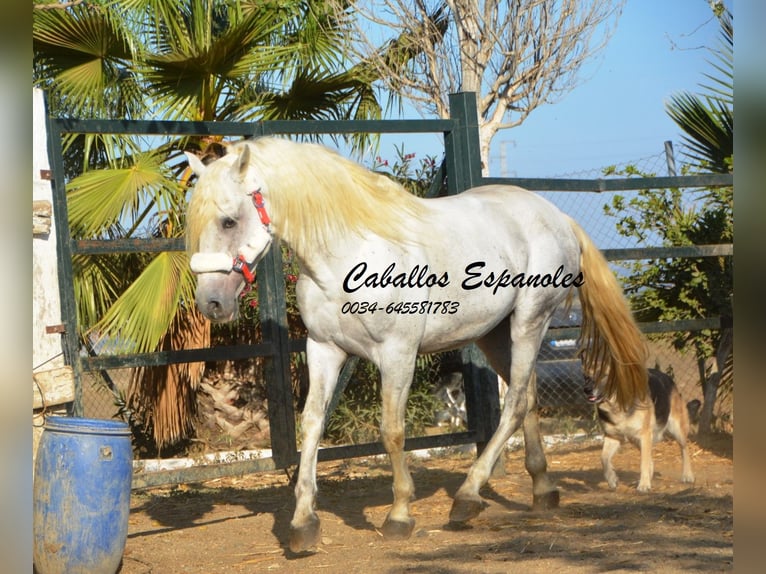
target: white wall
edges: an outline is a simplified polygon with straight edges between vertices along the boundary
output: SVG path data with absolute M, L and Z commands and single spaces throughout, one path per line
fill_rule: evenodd
M 32 331 L 33 341 L 32 365 L 33 372 L 50 370 L 64 365 L 62 354 L 61 334 L 46 334 L 46 326 L 61 324 L 60 301 L 58 283 L 55 224 L 53 220 L 49 236 L 33 236 L 33 327 Z M 33 200 L 46 200 L 52 203 L 52 195 L 51 182 L 40 177 L 40 171 L 50 169 L 47 151 L 44 99 L 42 90 L 33 89 Z

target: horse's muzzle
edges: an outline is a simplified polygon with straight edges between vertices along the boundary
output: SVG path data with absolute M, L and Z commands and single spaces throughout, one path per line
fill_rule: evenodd
M 232 321 L 238 317 L 238 308 L 236 305 L 232 310 L 223 304 L 220 300 L 213 298 L 209 298 L 202 301 L 197 298 L 197 306 L 204 316 L 214 323 L 223 323 Z
M 227 273 L 208 273 L 199 275 L 195 299 L 197 307 L 202 314 L 211 321 L 217 323 L 223 323 L 235 320 L 239 314 L 239 292 L 244 285 L 241 274 L 231 272 Z

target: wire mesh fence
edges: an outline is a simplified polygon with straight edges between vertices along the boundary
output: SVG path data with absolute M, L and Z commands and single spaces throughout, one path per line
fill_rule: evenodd
M 268 445 L 268 424 L 262 421 L 267 409 L 257 358 L 247 361 L 209 364 L 204 382 L 197 391 L 200 413 L 195 440 L 207 443 L 206 447 L 243 449 Z M 571 336 L 555 336 L 555 328 L 579 327 L 580 317 L 576 300 L 571 308 L 558 310 L 552 325 L 553 329 L 541 348 L 537 366 L 538 404 L 543 413 L 592 419 L 592 406 L 587 403 L 583 391 L 583 376 L 577 356 L 576 340 Z M 660 238 L 649 236 L 641 243 L 617 231 L 617 216 L 608 214 L 605 209 L 617 192 L 629 203 L 640 191 L 613 192 L 540 192 L 544 196 L 577 221 L 601 250 L 661 246 Z M 428 395 L 423 408 L 431 409 L 431 423 L 452 426 L 465 422 L 464 395 L 447 360 L 436 359 L 427 362 L 418 377 L 425 380 L 415 385 L 417 401 Z M 134 369 L 124 368 L 86 374 L 83 381 L 83 402 L 84 416 L 100 418 L 131 417 L 126 401 Z M 692 352 L 679 349 L 666 336 L 649 337 L 649 365 L 672 374 L 685 400 L 703 399 L 701 382 L 706 375 L 705 366 Z M 666 149 L 627 164 L 598 168 L 563 174 L 551 174 L 555 178 L 577 178 L 588 179 L 648 175 L 666 175 L 675 168 L 676 162 Z M 731 387 L 720 390 L 716 413 L 720 428 L 733 429 L 732 392 Z M 293 388 L 298 408 L 306 386 L 305 356 L 296 352 L 293 362 Z M 692 207 L 703 196 L 694 190 L 685 190 L 685 203 Z M 612 264 L 617 275 L 624 276 L 627 272 L 624 263 L 615 260 Z M 238 419 L 225 417 L 226 404 L 237 411 Z M 676 145 L 677 155 L 682 157 L 684 149 Z M 361 365 L 358 370 L 369 369 L 368 365 Z M 370 424 L 359 417 L 359 424 Z M 355 410 L 346 407 L 346 415 Z M 257 328 L 255 324 L 240 328 Z

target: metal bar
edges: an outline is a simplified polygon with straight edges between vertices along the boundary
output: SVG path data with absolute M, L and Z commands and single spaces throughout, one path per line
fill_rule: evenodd
M 479 133 L 478 113 L 475 92 L 461 92 L 449 95 L 450 116 L 459 122 L 456 130 L 460 143 L 457 149 L 460 155 L 458 161 L 461 167 L 460 171 L 459 192 L 482 184 L 482 174 Z
M 157 120 L 92 120 L 69 118 L 57 118 L 53 120 L 58 125 L 60 133 L 75 133 L 79 134 L 98 133 L 103 133 L 137 135 L 203 135 L 240 136 L 253 135 L 253 123 L 235 122 L 200 122 Z
M 733 244 L 719 244 L 717 245 L 703 245 L 635 248 L 613 249 L 607 249 L 601 250 L 605 258 L 612 261 L 654 259 L 679 258 L 712 257 L 733 256 Z
M 236 461 L 231 463 L 203 465 L 179 469 L 150 472 L 134 472 L 131 487 L 134 490 L 156 487 L 165 485 L 207 481 L 219 478 L 239 476 L 252 473 L 275 470 L 279 468 L 273 458 L 263 458 L 244 461 Z
M 124 355 L 104 355 L 82 358 L 83 370 L 88 371 L 96 371 L 123 368 L 131 368 L 166 365 L 191 362 L 210 362 L 230 360 L 242 360 L 257 357 L 266 357 L 274 355 L 275 349 L 273 344 L 267 342 L 250 345 L 242 345 L 220 346 L 197 349 L 188 349 Z
M 695 331 L 708 329 L 715 330 L 723 328 L 723 322 L 722 318 L 718 317 L 717 318 L 678 320 L 647 323 L 638 323 L 640 330 L 645 333 L 662 333 L 682 331 Z
M 462 155 L 461 141 L 456 130 L 444 133 L 444 137 L 445 157 L 444 161 L 448 195 L 454 195 L 465 189 L 462 174 L 463 166 L 459 159 Z
M 535 191 L 572 191 L 605 192 L 650 189 L 710 187 L 733 186 L 733 174 L 705 174 L 670 177 L 596 179 L 558 179 L 536 178 L 500 178 L 494 177 L 482 178 L 480 185 L 512 185 Z
M 672 141 L 669 140 L 664 142 L 664 147 L 666 158 L 667 168 L 668 172 L 668 176 L 673 177 L 677 175 L 675 159 Z
M 428 436 L 405 438 L 404 450 L 408 451 L 475 443 L 480 438 L 477 432 L 472 431 Z M 375 455 L 387 454 L 381 442 L 373 442 L 354 445 L 346 445 L 321 448 L 318 452 L 318 461 L 327 461 Z
M 500 420 L 500 406 L 497 375 L 489 365 L 483 352 L 473 343 L 461 349 L 461 355 L 468 428 L 476 429 L 478 438 L 477 447 L 480 453 L 495 432 Z
M 73 371 L 74 401 L 69 413 L 74 416 L 83 416 L 82 369 L 79 359 L 79 341 L 77 323 L 77 305 L 74 287 L 74 273 L 72 265 L 72 245 L 69 225 L 68 210 L 65 183 L 65 169 L 63 161 L 62 135 L 58 129 L 58 125 L 48 115 L 47 124 L 47 143 L 51 173 L 53 219 L 56 223 L 55 228 L 57 247 L 57 267 L 62 321 L 64 325 L 64 331 L 62 335 L 62 347 L 65 364 L 71 366 Z
M 132 368 L 147 366 L 156 366 L 190 362 L 211 362 L 231 360 L 243 360 L 256 357 L 265 357 L 274 355 L 274 346 L 269 342 L 243 345 L 219 346 L 196 349 L 179 350 L 125 355 L 98 355 L 82 358 L 83 371 L 99 371 L 107 369 Z M 288 341 L 288 353 L 294 353 L 305 352 L 306 342 L 305 338 Z
M 138 490 L 172 484 L 207 481 L 223 477 L 240 476 L 253 473 L 276 470 L 288 467 L 278 465 L 272 457 L 225 463 L 206 464 L 179 469 L 150 472 L 134 472 L 132 480 L 132 490 Z M 410 438 L 405 440 L 404 451 L 453 446 L 476 443 L 477 438 L 475 432 L 466 432 Z M 385 450 L 380 442 L 355 445 L 346 445 L 322 448 L 318 450 L 318 461 L 323 462 L 350 458 L 385 454 Z
M 184 238 L 136 238 L 132 239 L 128 238 L 108 240 L 74 240 L 72 243 L 72 251 L 76 254 L 90 255 L 120 253 L 133 253 L 137 252 L 148 253 L 179 251 L 185 251 L 185 242 Z
M 52 120 L 56 123 L 61 133 L 111 133 L 149 135 L 201 135 L 248 136 L 265 134 L 340 133 L 433 133 L 451 131 L 456 123 L 450 119 L 388 120 L 338 120 L 334 121 L 314 120 L 278 120 L 246 123 L 238 122 L 198 122 L 155 120 L 86 120 L 66 118 L 57 118 Z
M 702 245 L 659 247 L 627 248 L 603 249 L 602 253 L 606 259 L 611 261 L 672 258 L 714 257 L 733 256 L 733 244 L 720 244 L 718 245 Z M 154 253 L 158 252 L 181 251 L 185 249 L 184 239 L 180 238 L 171 238 L 167 239 L 126 239 L 104 240 L 72 240 L 72 252 L 76 254 L 89 255 L 134 252 Z
M 713 330 L 717 330 L 723 328 L 723 321 L 719 316 L 714 318 L 696 319 L 666 321 L 656 322 L 644 322 L 638 323 L 639 330 L 644 333 L 662 333 L 682 331 L 695 331 L 708 329 Z M 550 328 L 546 333 L 544 337 L 544 341 L 566 338 L 576 339 L 580 334 L 580 326 L 576 327 Z
M 448 189 L 448 193 L 454 194 L 481 184 L 482 176 L 478 114 L 475 94 L 471 92 L 449 94 L 450 116 L 460 122 L 452 135 L 451 159 L 448 163 Z M 484 355 L 474 343 L 461 349 L 461 358 L 466 399 L 466 408 L 469 426 L 477 430 L 477 451 L 481 453 L 497 428 L 500 418 L 500 408 L 497 376 L 489 365 Z M 457 174 L 457 180 L 450 185 L 450 179 Z
M 438 119 L 436 120 L 337 120 L 333 121 L 313 120 L 277 120 L 262 122 L 265 134 L 302 134 L 306 133 L 317 134 L 372 133 L 435 133 L 449 131 L 454 128 L 454 121 L 449 119 L 445 120 Z
M 264 361 L 264 372 L 268 402 L 268 416 L 273 456 L 278 467 L 285 467 L 297 462 L 295 415 L 290 374 L 289 342 L 284 279 L 281 249 L 275 245 L 258 265 L 259 306 L 263 340 L 274 345 L 274 353 Z
M 446 157 L 442 161 L 430 184 L 428 189 L 425 194 L 425 198 L 431 198 L 439 196 L 442 191 L 443 183 L 446 177 L 447 172 L 446 161 Z

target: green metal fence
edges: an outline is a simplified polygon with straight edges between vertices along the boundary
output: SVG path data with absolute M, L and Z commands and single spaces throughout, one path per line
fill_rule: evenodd
M 533 190 L 580 191 L 598 192 L 664 187 L 732 186 L 732 176 L 722 175 L 613 179 L 556 179 L 482 178 L 475 95 L 469 92 L 451 95 L 451 120 L 327 121 L 272 121 L 256 123 L 80 120 L 48 118 L 48 133 L 54 197 L 53 206 L 59 252 L 59 285 L 64 326 L 63 343 L 65 360 L 74 369 L 76 398 L 72 415 L 83 416 L 83 376 L 89 373 L 178 363 L 240 360 L 262 357 L 265 364 L 272 457 L 152 473 L 135 474 L 135 488 L 202 480 L 286 467 L 297 464 L 296 432 L 289 362 L 290 354 L 303 351 L 306 341 L 288 339 L 284 282 L 280 249 L 272 249 L 258 267 L 259 303 L 263 337 L 259 344 L 126 355 L 115 354 L 94 356 L 81 353 L 82 345 L 78 335 L 72 264 L 72 256 L 110 253 L 178 251 L 184 249 L 183 240 L 154 238 L 101 241 L 74 239 L 69 230 L 62 141 L 67 134 L 110 133 L 165 136 L 178 135 L 245 137 L 282 134 L 421 133 L 442 133 L 444 138 L 445 159 L 444 164 L 448 193 L 453 194 L 477 185 L 497 183 L 519 185 Z M 408 439 L 405 446 L 407 450 L 472 443 L 484 444 L 496 427 L 500 410 L 496 377 L 474 345 L 461 352 L 466 378 L 466 400 L 469 431 Z M 614 260 L 672 257 L 732 255 L 732 245 L 605 250 L 606 258 Z M 384 453 L 378 442 L 325 448 L 319 451 L 319 460 L 329 460 Z M 644 331 L 720 328 L 720 317 L 706 320 L 644 325 Z M 546 339 L 577 336 L 578 328 L 551 329 Z M 340 374 L 342 378 L 348 379 L 353 363 Z

